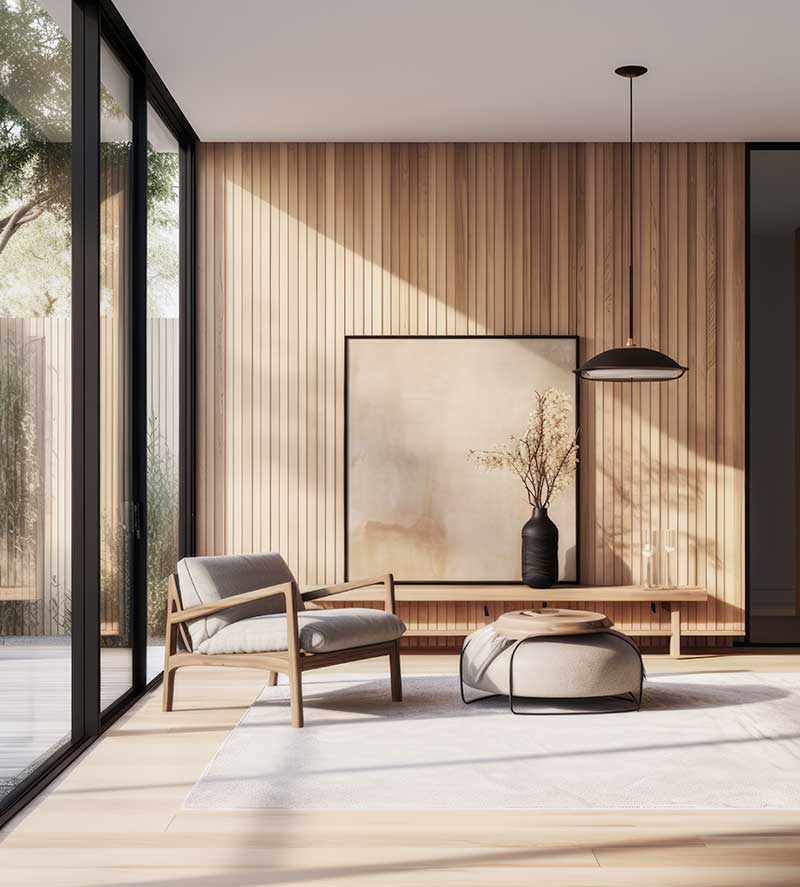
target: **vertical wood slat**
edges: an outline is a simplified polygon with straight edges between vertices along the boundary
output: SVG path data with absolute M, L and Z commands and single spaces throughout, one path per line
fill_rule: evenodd
M 302 583 L 340 580 L 344 570 L 344 338 L 346 334 L 578 334 L 581 359 L 624 340 L 627 332 L 627 148 L 622 145 L 205 145 L 198 152 L 199 179 L 203 193 L 198 276 L 198 538 L 201 551 L 218 553 L 266 547 L 284 552 Z M 744 154 L 742 145 L 635 145 L 636 337 L 645 346 L 662 348 L 691 366 L 685 378 L 672 386 L 581 386 L 581 579 L 598 585 L 641 579 L 641 540 L 646 529 L 676 527 L 679 539 L 676 569 L 680 581 L 707 584 L 715 600 L 686 609 L 685 628 L 736 631 L 743 627 L 744 412 Z M 483 619 L 481 610 L 419 604 L 414 619 L 442 628 Z M 657 628 L 665 622 L 641 605 L 608 605 L 609 614 L 624 627 Z

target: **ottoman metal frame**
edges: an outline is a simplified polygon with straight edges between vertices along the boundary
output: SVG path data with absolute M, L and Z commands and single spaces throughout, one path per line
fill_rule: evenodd
M 639 711 L 642 703 L 645 668 L 640 650 L 632 640 L 621 633 L 605 630 L 590 633 L 595 635 L 604 634 L 623 639 L 638 655 L 640 666 L 640 683 L 638 696 L 632 692 L 605 696 L 574 697 L 576 698 L 620 700 L 620 707 L 595 711 L 550 712 L 520 711 L 514 707 L 513 679 L 514 675 L 514 659 L 519 649 L 525 644 L 545 640 L 551 640 L 555 637 L 586 637 L 586 633 L 578 634 L 529 636 L 516 641 L 512 649 L 509 664 L 509 708 L 512 714 L 522 716 L 542 716 L 568 714 L 574 715 L 585 714 L 606 714 Z M 468 700 L 464 693 L 463 664 L 464 654 L 472 638 L 468 637 L 461 650 L 459 661 L 459 685 L 462 702 L 468 704 L 505 695 L 501 693 L 491 693 Z M 532 699 L 547 699 L 548 697 L 526 697 L 521 698 Z

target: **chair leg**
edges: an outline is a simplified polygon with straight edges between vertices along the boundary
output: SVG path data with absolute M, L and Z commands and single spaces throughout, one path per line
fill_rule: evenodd
M 174 690 L 177 668 L 168 668 L 164 672 L 162 698 L 162 710 L 165 712 L 171 712 L 173 708 Z
M 278 673 L 273 671 L 268 671 L 268 677 L 267 684 L 269 687 L 273 687 L 277 686 L 278 682 Z
M 399 640 L 394 643 L 393 650 L 389 653 L 391 690 L 392 701 L 397 702 L 402 702 L 402 684 L 400 660 L 400 646 Z
M 302 679 L 300 670 L 291 668 L 289 674 L 291 709 L 291 722 L 293 727 L 301 729 L 304 725 L 304 720 L 302 690 Z
M 286 595 L 286 615 L 288 634 L 288 677 L 290 688 L 292 727 L 301 728 L 304 722 L 303 714 L 302 681 L 301 654 L 297 613 L 296 586 L 293 581 L 290 588 Z
M 178 624 L 171 622 L 171 617 L 179 608 L 176 581 L 174 575 L 170 575 L 168 579 L 167 610 L 163 676 L 162 707 L 163 712 L 171 712 L 173 707 L 175 677 L 177 669 L 171 667 L 171 658 L 177 654 L 178 648 Z

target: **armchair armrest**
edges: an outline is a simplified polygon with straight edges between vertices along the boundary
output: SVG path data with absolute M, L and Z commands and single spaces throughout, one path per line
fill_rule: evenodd
M 348 591 L 379 585 L 383 585 L 385 590 L 385 610 L 394 614 L 396 606 L 394 590 L 394 579 L 393 574 L 387 574 L 383 576 L 364 580 L 359 580 L 308 590 L 301 595 L 304 602 L 310 602 Z
M 209 604 L 196 605 L 178 610 L 168 615 L 168 623 L 182 623 L 214 614 L 243 604 L 277 595 L 285 595 L 287 602 L 287 613 L 294 613 L 293 583 L 288 582 L 230 596 Z

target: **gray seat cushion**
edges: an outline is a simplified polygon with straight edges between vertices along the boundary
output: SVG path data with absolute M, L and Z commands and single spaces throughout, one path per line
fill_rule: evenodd
M 638 697 L 643 675 L 643 666 L 638 650 L 629 638 L 616 631 L 610 630 L 600 633 L 535 638 L 522 644 L 514 656 L 514 695 L 541 698 L 583 698 L 620 695 L 631 693 Z M 511 656 L 517 641 L 498 636 L 491 624 L 475 632 L 465 640 L 462 658 L 462 675 L 465 686 L 485 693 L 508 695 Z
M 209 604 L 230 596 L 288 582 L 294 582 L 294 577 L 282 557 L 275 553 L 227 556 L 208 556 L 184 558 L 177 565 L 180 596 L 184 608 L 202 604 Z M 277 595 L 242 605 L 187 623 L 194 651 L 224 628 L 240 620 L 251 617 L 285 612 L 285 598 L 281 595 Z M 298 611 L 303 609 L 303 603 L 295 586 Z
M 329 652 L 397 640 L 405 631 L 405 625 L 393 614 L 370 608 L 344 608 L 325 610 L 306 610 L 298 615 L 300 646 L 303 651 L 313 653 Z M 207 655 L 284 651 L 288 649 L 287 621 L 284 614 L 270 614 L 243 619 L 224 627 L 198 646 L 197 651 Z

